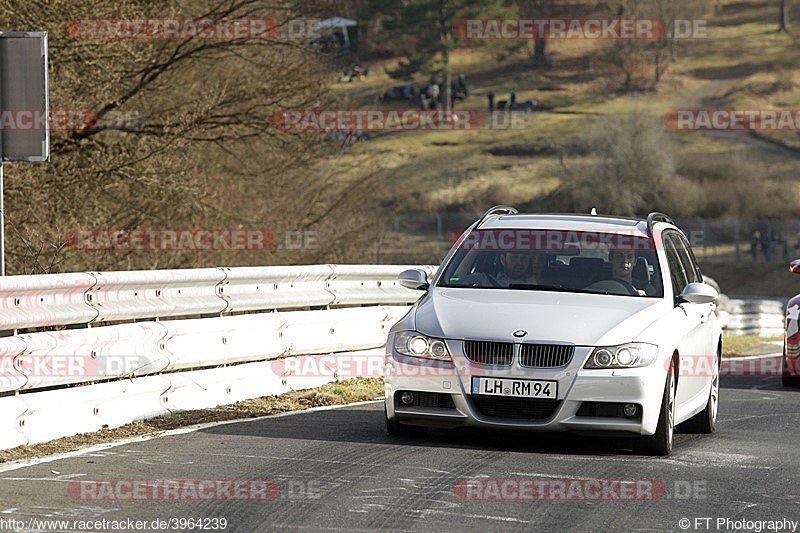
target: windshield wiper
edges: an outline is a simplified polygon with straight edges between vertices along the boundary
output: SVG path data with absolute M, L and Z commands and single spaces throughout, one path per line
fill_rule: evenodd
M 605 291 L 600 291 L 556 286 L 536 284 L 531 284 L 513 283 L 506 286 L 482 285 L 472 285 L 466 284 L 458 285 L 450 283 L 440 285 L 440 287 L 449 288 L 491 289 L 498 290 L 506 289 L 515 290 L 537 290 L 553 292 L 588 294 L 611 295 L 630 296 L 626 294 L 613 293 Z
M 542 290 L 546 291 L 567 292 L 579 292 L 581 289 L 572 289 L 560 286 L 545 285 L 537 284 L 532 284 L 512 283 L 508 285 L 508 289 L 531 290 Z
M 559 287 L 548 285 L 535 284 L 515 283 L 510 283 L 508 286 L 509 289 L 534 290 L 560 290 L 564 287 Z
M 508 286 L 509 289 L 527 290 L 537 290 L 557 292 L 563 292 L 587 294 L 600 294 L 609 295 L 612 293 L 605 292 L 582 289 L 557 286 L 534 284 L 523 284 L 513 283 Z

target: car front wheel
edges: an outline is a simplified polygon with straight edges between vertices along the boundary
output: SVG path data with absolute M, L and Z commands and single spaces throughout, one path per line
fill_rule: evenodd
M 706 407 L 699 413 L 679 426 L 679 429 L 689 433 L 709 434 L 715 432 L 719 401 L 719 383 L 720 355 L 718 354 L 716 358 L 715 365 L 709 398 Z
M 673 447 L 674 425 L 675 401 L 675 367 L 673 361 L 670 366 L 666 381 L 662 402 L 658 424 L 655 434 L 641 437 L 635 447 L 636 451 L 650 455 L 665 456 L 670 454 Z

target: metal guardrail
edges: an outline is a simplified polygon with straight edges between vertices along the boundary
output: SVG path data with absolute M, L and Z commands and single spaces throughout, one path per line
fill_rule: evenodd
M 398 273 L 410 266 L 318 265 L 311 266 L 223 268 L 0 277 L 0 329 L 14 334 L 0 338 L 0 449 L 111 427 L 181 410 L 208 407 L 322 384 L 337 378 L 333 376 L 297 376 L 283 373 L 272 362 L 288 357 L 378 349 L 384 346 L 388 330 L 422 294 L 402 287 L 397 280 Z M 74 362 L 80 372 L 30 372 L 38 363 L 56 360 Z M 423 267 L 431 277 L 436 267 Z
M 152 374 L 279 358 L 297 355 L 343 352 L 384 346 L 389 328 L 407 312 L 407 306 L 371 306 L 327 310 L 262 313 L 201 319 L 144 322 L 83 329 L 24 334 L 0 339 L 0 393 L 30 390 L 145 376 Z M 47 360 L 53 361 L 53 367 L 47 366 Z
M 731 334 L 740 335 L 783 336 L 785 327 L 786 315 L 786 301 L 781 299 L 745 299 L 724 297 L 720 303 L 719 310 L 719 315 L 724 331 Z
M 420 295 L 399 285 L 397 274 L 408 266 L 331 265 L 219 268 L 176 270 L 12 276 L 0 278 L 0 331 L 80 324 L 98 324 L 131 320 L 195 316 L 255 311 L 350 305 L 411 303 Z M 431 276 L 435 267 L 424 267 Z
M 729 334 L 738 335 L 783 336 L 784 330 L 786 299 L 776 298 L 758 298 L 736 297 L 732 298 L 722 293 L 718 284 L 714 279 L 708 276 L 704 276 L 704 281 L 715 287 L 720 294 L 717 309 L 717 313 L 724 332 Z

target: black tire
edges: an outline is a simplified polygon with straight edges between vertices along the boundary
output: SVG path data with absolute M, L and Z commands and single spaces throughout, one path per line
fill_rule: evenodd
M 675 387 L 675 366 L 673 361 L 670 365 L 665 385 L 659 418 L 655 434 L 640 437 L 635 446 L 636 451 L 647 455 L 660 456 L 668 456 L 671 452 L 673 447 L 674 431 Z
M 395 420 L 390 420 L 385 413 L 386 428 L 389 435 L 403 437 L 424 437 L 428 432 L 429 427 L 419 426 L 402 424 Z
M 687 433 L 710 434 L 715 432 L 719 405 L 719 370 L 720 372 L 721 355 L 718 353 L 716 361 L 716 370 L 708 401 L 704 409 L 699 413 L 679 426 L 681 430 Z
M 793 376 L 788 376 L 784 375 L 782 378 L 782 385 L 786 387 L 800 387 L 800 378 Z
M 800 387 L 800 377 L 796 376 L 790 374 L 787 368 L 786 351 L 785 343 L 784 346 L 782 361 L 782 382 L 783 386 L 790 387 Z

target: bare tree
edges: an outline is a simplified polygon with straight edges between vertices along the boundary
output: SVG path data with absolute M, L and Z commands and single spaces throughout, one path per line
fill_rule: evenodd
M 780 0 L 779 9 L 779 22 L 778 31 L 781 32 L 789 33 L 789 4 L 787 0 Z
M 528 18 L 541 19 L 553 16 L 556 0 L 520 0 L 518 3 L 519 14 L 524 18 Z M 543 36 L 539 36 L 540 38 L 533 40 L 532 60 L 534 68 L 548 68 L 552 65 L 547 53 L 547 39 Z
M 654 19 L 659 21 L 654 38 L 637 40 L 625 39 L 617 39 L 607 45 L 605 53 L 598 56 L 598 61 L 606 65 L 608 77 L 617 80 L 621 92 L 653 89 L 658 85 L 671 64 L 677 59 L 677 48 L 679 42 L 674 33 L 675 23 L 679 20 L 688 20 L 705 8 L 693 0 L 618 0 L 607 8 L 609 15 L 619 19 Z
M 294 38 L 283 30 L 291 20 L 325 16 L 324 6 L 315 1 L 249 0 L 167 0 L 156 3 L 146 0 L 7 0 L 0 8 L 0 19 L 4 28 L 48 30 L 50 38 L 50 108 L 57 110 L 92 110 L 96 120 L 78 127 L 53 131 L 51 162 L 39 165 L 10 165 L 7 183 L 8 262 L 10 274 L 68 270 L 152 268 L 303 262 L 330 252 L 341 258 L 363 251 L 363 243 L 346 236 L 354 227 L 363 227 L 372 210 L 357 215 L 369 203 L 375 171 L 335 175 L 319 162 L 335 156 L 342 148 L 321 132 L 286 132 L 274 128 L 272 116 L 277 109 L 332 106 L 327 86 L 333 70 L 327 57 L 311 47 L 307 38 Z M 156 228 L 265 228 L 280 236 L 285 230 L 300 229 L 320 232 L 316 248 L 256 254 L 233 251 L 203 254 L 190 251 L 81 251 L 64 246 L 64 235 L 77 228 L 151 229 Z M 89 13 L 92 19 L 258 19 L 274 21 L 269 38 L 252 35 L 243 38 L 107 39 L 75 34 L 71 21 L 86 20 Z

